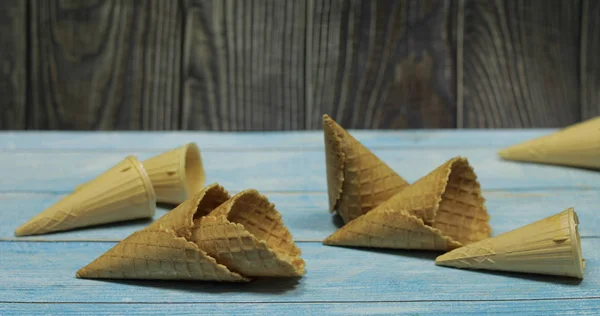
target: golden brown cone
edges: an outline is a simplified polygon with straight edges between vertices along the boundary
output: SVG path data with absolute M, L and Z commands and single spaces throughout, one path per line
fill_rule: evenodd
M 359 142 L 327 115 L 325 114 L 323 118 L 327 178 L 330 212 L 336 210 L 346 223 L 366 213 L 406 187 L 409 184 L 368 149 Z
M 282 222 L 281 216 L 272 203 L 264 196 L 254 190 L 244 190 L 233 197 L 210 213 L 210 216 L 197 219 L 191 239 L 216 260 L 242 275 L 257 276 L 301 276 L 305 274 L 305 263 L 300 257 L 301 252 L 294 243 L 292 236 Z
M 440 256 L 436 260 L 436 264 L 460 268 L 493 270 L 565 276 L 583 279 L 585 263 L 582 254 L 579 235 L 577 229 L 578 219 L 574 209 L 570 208 L 560 213 L 512 231 L 459 248 Z
M 223 281 L 247 281 L 248 279 L 230 270 L 218 263 L 195 244 L 189 240 L 190 232 L 194 219 L 205 215 L 212 210 L 212 206 L 220 205 L 229 198 L 229 194 L 220 186 L 216 184 L 211 184 L 191 198 L 160 218 L 148 227 L 134 233 L 89 264 L 78 271 L 76 275 L 79 278 L 138 279 L 200 280 Z
M 143 162 L 144 166 L 147 171 L 156 192 L 158 202 L 174 204 L 178 205 L 201 190 L 204 186 L 205 176 L 200 152 L 196 143 L 190 143 L 148 159 Z
M 500 151 L 499 154 L 503 159 L 540 163 L 562 165 L 596 169 L 600 169 L 600 116 L 570 126 L 551 134 L 521 143 L 507 148 Z
M 336 245 L 435 250 L 448 250 L 490 237 L 489 218 L 475 173 L 465 158 L 457 157 L 448 161 L 377 207 L 370 212 L 348 223 L 324 241 L 325 244 Z
M 280 215 L 266 198 L 254 190 L 245 190 L 232 198 L 220 185 L 212 184 L 162 217 L 148 227 L 133 234 L 84 268 L 77 272 L 77 276 L 83 278 L 133 278 L 156 279 L 183 279 L 229 281 L 248 281 L 251 277 L 270 276 L 300 276 L 304 274 L 304 261 L 299 257 L 300 251 L 293 242 L 292 236 L 283 225 Z
M 57 231 L 62 231 L 89 226 L 143 218 L 151 218 L 155 213 L 155 193 L 148 177 L 141 163 L 134 156 L 129 156 L 102 174 L 98 176 L 31 219 L 15 230 L 17 236 L 44 234 Z

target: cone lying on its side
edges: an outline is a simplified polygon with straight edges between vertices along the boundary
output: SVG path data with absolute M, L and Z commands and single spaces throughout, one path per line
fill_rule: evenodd
M 346 223 L 366 213 L 391 197 L 409 184 L 382 161 L 347 132 L 328 116 L 324 114 L 323 118 L 327 177 L 330 211 L 336 210 Z
M 213 183 L 159 219 L 150 226 L 131 235 L 104 254 L 77 272 L 77 278 L 198 280 L 225 281 L 249 281 L 251 277 L 266 276 L 299 276 L 304 274 L 304 261 L 299 257 L 300 251 L 293 243 L 291 235 L 283 225 L 279 214 L 264 196 L 253 190 L 244 191 L 230 199 L 229 194 L 219 185 Z
M 502 150 L 498 153 L 503 159 L 522 161 L 570 166 L 596 169 L 600 169 L 600 116 L 592 119 L 576 124 L 570 126 L 552 134 L 518 144 Z
M 144 218 L 151 218 L 155 213 L 155 193 L 148 177 L 141 163 L 133 155 L 128 157 L 107 171 L 87 183 L 31 219 L 16 230 L 15 235 L 20 236 L 42 234 L 101 224 Z
M 436 264 L 440 265 L 460 268 L 493 270 L 565 276 L 583 279 L 585 262 L 581 255 L 580 238 L 577 230 L 578 220 L 577 216 L 573 209 L 569 208 L 563 212 L 509 232 L 457 249 L 440 256 L 436 260 Z
M 178 205 L 193 195 L 199 192 L 204 187 L 205 176 L 200 151 L 195 143 L 188 143 L 188 144 L 148 159 L 143 162 L 157 195 L 157 201 L 167 203 Z
M 488 223 L 489 218 L 475 173 L 466 159 L 458 157 L 450 160 L 413 184 L 404 189 L 371 211 L 347 224 L 326 239 L 324 244 L 348 246 L 430 250 L 449 250 L 490 237 L 491 229 Z

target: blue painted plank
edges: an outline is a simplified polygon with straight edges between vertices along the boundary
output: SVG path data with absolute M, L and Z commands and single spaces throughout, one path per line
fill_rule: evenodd
M 0 132 L 0 149 L 10 150 L 23 149 L 115 150 L 119 149 L 132 150 L 144 150 L 148 149 L 161 150 L 170 149 L 186 142 L 197 142 L 202 150 L 225 149 L 286 148 L 323 148 L 323 138 L 322 131 L 253 132 L 92 132 L 25 131 L 23 132 Z M 368 147 L 474 147 L 505 146 L 554 132 L 557 129 L 540 129 L 518 130 L 505 129 L 503 130 L 420 130 L 380 131 L 366 130 L 350 131 L 352 135 Z
M 75 272 L 112 247 L 115 243 L 55 242 L 0 242 L 0 279 L 2 283 L 0 300 L 4 302 L 80 302 L 111 303 L 126 302 L 130 303 L 219 302 L 309 302 L 316 303 L 356 301 L 365 302 L 424 301 L 471 301 L 600 298 L 600 238 L 582 239 L 582 250 L 587 263 L 584 280 L 522 274 L 495 273 L 447 268 L 434 265 L 434 258 L 439 253 L 414 251 L 358 249 L 325 246 L 318 243 L 298 243 L 307 264 L 307 274 L 301 279 L 263 279 L 247 284 L 199 282 L 110 281 L 76 279 Z
M 406 179 L 413 182 L 454 156 L 463 156 L 469 158 L 477 173 L 484 189 L 553 188 L 600 188 L 600 172 L 566 167 L 523 163 L 499 160 L 494 149 L 469 148 L 413 149 L 382 149 L 374 150 L 376 154 Z M 322 150 L 306 151 L 288 151 L 244 152 L 204 152 L 203 159 L 208 183 L 218 182 L 230 190 L 242 190 L 248 188 L 254 188 L 264 191 L 326 191 L 325 155 Z M 40 192 L 69 192 L 77 185 L 91 179 L 112 166 L 125 157 L 126 153 L 87 152 L 83 153 L 75 152 L 3 152 L 0 156 L 0 191 L 9 192 L 29 191 Z M 159 152 L 130 152 L 143 160 Z
M 10 303 L 0 304 L 0 315 L 31 315 L 35 314 L 56 315 L 174 315 L 182 314 L 225 315 L 388 315 L 481 315 L 491 313 L 504 313 L 516 315 L 554 315 L 563 314 L 596 315 L 600 312 L 600 299 L 582 299 L 578 300 L 493 301 L 479 302 L 412 302 L 356 303 L 349 302 L 335 303 L 239 303 L 235 304 L 220 303 L 144 304 L 79 304 L 75 303 L 59 304 L 20 304 Z
M 491 216 L 490 224 L 495 235 L 517 228 L 559 212 L 573 205 L 581 221 L 579 228 L 582 237 L 600 237 L 600 219 L 597 208 L 600 203 L 600 195 L 594 190 L 556 190 L 558 191 L 496 192 L 485 192 L 486 205 Z M 63 195 L 45 194 L 0 193 L 0 239 L 11 240 L 61 240 L 116 241 L 121 240 L 133 232 L 147 226 L 152 220 L 135 221 L 109 225 L 92 227 L 46 235 L 25 237 L 14 237 L 14 229 L 60 199 Z M 327 211 L 328 205 L 326 193 L 269 193 L 267 195 L 281 213 L 284 221 L 297 241 L 320 241 L 334 232 L 337 228 L 332 215 Z M 171 208 L 159 207 L 155 219 L 167 212 Z

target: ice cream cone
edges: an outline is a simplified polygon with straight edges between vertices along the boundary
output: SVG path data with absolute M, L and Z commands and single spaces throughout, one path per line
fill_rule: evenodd
M 165 215 L 146 228 L 134 233 L 89 264 L 79 270 L 76 274 L 77 278 L 125 279 L 199 280 L 226 281 L 248 281 L 243 276 L 231 271 L 208 255 L 194 243 L 189 240 L 190 232 L 194 219 L 206 215 L 216 207 L 226 201 L 229 197 L 228 193 L 219 185 L 214 184 L 209 186 Z
M 471 269 L 480 269 L 553 275 L 573 277 L 583 279 L 585 263 L 582 254 L 579 235 L 577 229 L 578 219 L 574 209 L 570 208 L 560 213 L 509 232 L 459 248 L 440 256 L 436 260 L 437 265 Z
M 299 276 L 304 274 L 304 261 L 299 257 L 300 251 L 294 244 L 291 236 L 281 221 L 280 215 L 267 199 L 254 190 L 246 190 L 230 199 L 229 195 L 220 185 L 212 184 L 159 219 L 148 227 L 131 235 L 104 254 L 77 272 L 78 278 L 147 279 L 173 279 L 227 281 L 248 281 L 251 277 L 270 276 Z
M 408 183 L 376 156 L 353 137 L 333 120 L 325 114 L 323 118 L 327 179 L 329 198 L 329 208 L 332 213 L 335 209 L 346 223 L 366 213 L 391 197 L 406 187 Z
M 284 276 L 288 277 L 305 275 L 304 262 L 299 256 L 301 252 L 295 245 L 291 235 L 281 220 L 281 216 L 267 198 L 261 195 L 256 190 L 246 190 L 241 192 L 212 212 L 209 216 L 198 219 L 192 232 L 191 240 L 198 244 L 201 249 L 232 270 L 244 275 L 256 277 L 261 276 L 279 277 Z
M 200 151 L 195 143 L 188 143 L 188 144 L 148 159 L 143 162 L 144 166 L 147 171 L 157 196 L 157 202 L 168 203 L 178 205 L 202 189 L 204 185 L 205 178 Z
M 150 218 L 155 214 L 155 193 L 148 177 L 141 163 L 134 156 L 129 156 L 113 167 L 62 199 L 18 228 L 15 233 L 18 236 L 42 234 L 101 224 L 104 224 L 135 219 Z
M 449 250 L 490 237 L 491 229 L 488 223 L 489 219 L 476 175 L 466 159 L 458 157 L 450 160 L 392 197 L 371 211 L 351 221 L 325 240 L 325 244 L 334 245 L 391 248 L 435 250 Z
M 570 126 L 552 134 L 521 143 L 502 150 L 498 153 L 501 157 L 508 160 L 512 160 L 579 167 L 596 169 L 600 169 L 600 116 L 595 118 L 576 124 Z

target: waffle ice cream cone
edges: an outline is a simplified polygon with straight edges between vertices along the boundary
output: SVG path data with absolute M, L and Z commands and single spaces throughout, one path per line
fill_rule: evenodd
M 195 143 L 189 143 L 180 147 L 163 153 L 157 156 L 148 159 L 143 162 L 144 166 L 147 171 L 153 186 L 156 192 L 158 202 L 168 203 L 178 205 L 202 189 L 204 185 L 205 177 L 200 151 Z
M 330 212 L 336 210 L 346 223 L 366 213 L 408 186 L 407 182 L 369 150 L 365 147 L 333 120 L 325 114 L 323 118 L 327 178 Z
M 395 195 L 371 211 L 351 221 L 326 239 L 324 243 L 330 245 L 387 248 L 437 250 L 449 250 L 490 237 L 489 218 L 475 173 L 466 159 L 458 157 L 450 160 Z
M 212 212 L 209 216 L 198 219 L 192 231 L 192 240 L 211 256 L 231 269 L 243 275 L 253 276 L 286 277 L 301 276 L 305 274 L 305 263 L 299 256 L 301 252 L 295 245 L 291 235 L 281 220 L 281 216 L 267 199 L 255 190 L 246 190 L 241 192 Z
M 269 276 L 294 276 L 304 274 L 304 261 L 298 257 L 300 252 L 293 243 L 291 236 L 281 221 L 279 215 L 268 201 L 254 190 L 245 191 L 230 199 L 229 195 L 220 185 L 212 184 L 159 219 L 148 227 L 131 235 L 104 254 L 77 272 L 77 278 L 148 279 L 190 280 L 225 281 L 236 282 L 249 281 L 252 277 Z
M 572 125 L 555 133 L 518 144 L 502 150 L 498 153 L 503 159 L 540 163 L 562 165 L 596 169 L 600 169 L 600 116 L 577 124 Z
M 585 263 L 582 254 L 579 235 L 577 229 L 578 219 L 574 210 L 570 208 L 565 211 L 512 231 L 459 248 L 440 256 L 436 260 L 437 265 L 471 269 L 480 269 L 553 275 L 573 277 L 583 279 Z
M 151 218 L 155 213 L 155 193 L 148 177 L 141 163 L 133 155 L 128 157 L 107 171 L 87 183 L 31 219 L 15 230 L 15 235 L 19 236 L 43 234 L 89 226 L 143 218 Z

